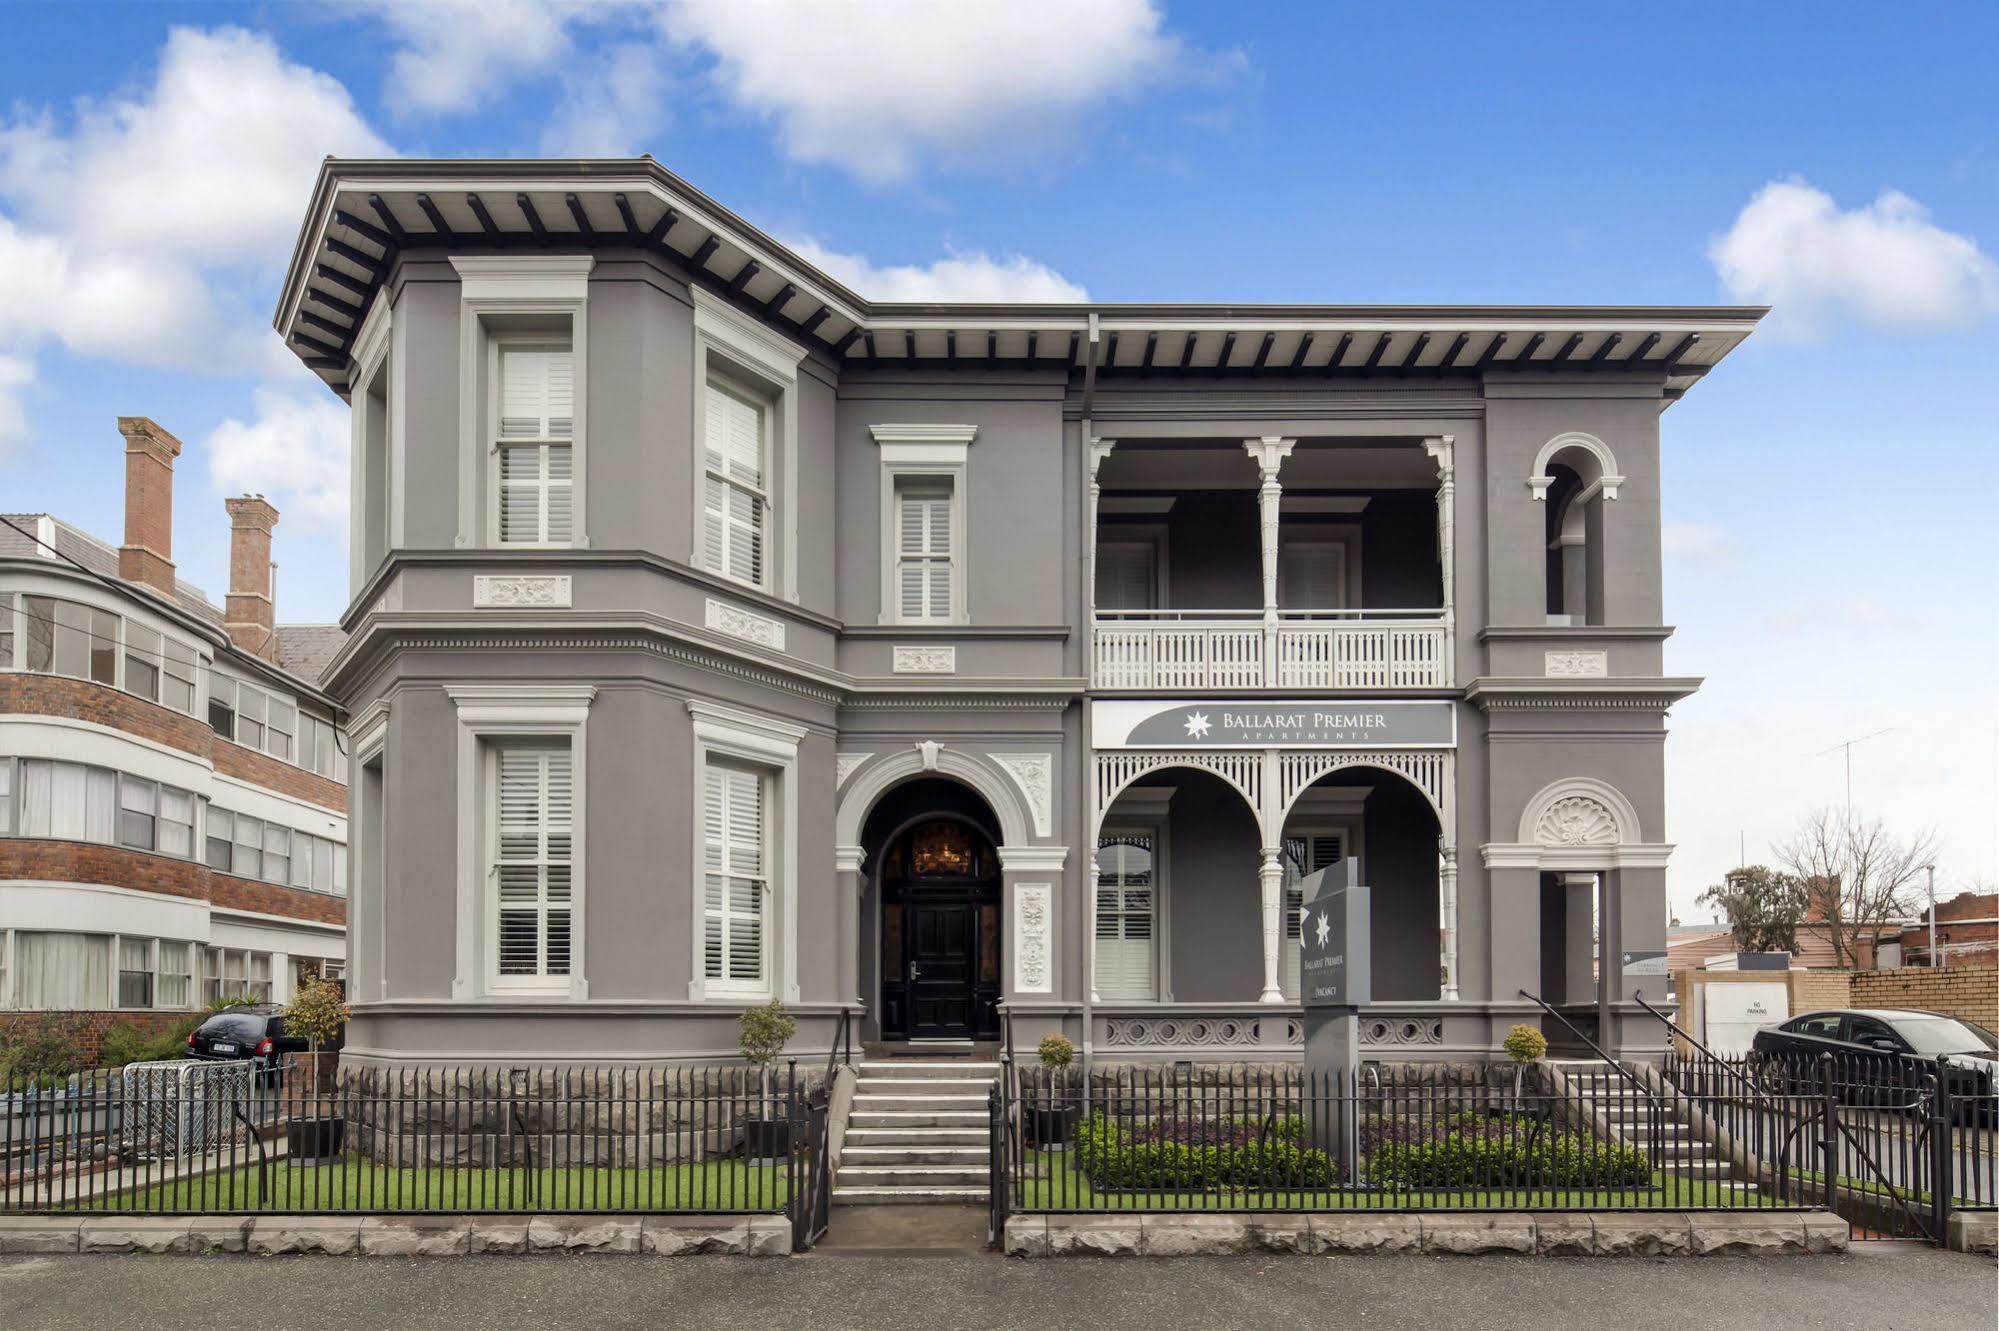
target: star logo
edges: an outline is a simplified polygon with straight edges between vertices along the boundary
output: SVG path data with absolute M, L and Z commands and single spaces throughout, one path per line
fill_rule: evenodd
M 1211 724 L 1205 713 L 1193 712 L 1188 715 L 1185 720 L 1186 732 L 1189 738 L 1205 738 L 1209 732 Z
M 1327 946 L 1331 931 L 1331 926 L 1327 914 L 1322 911 L 1319 916 L 1316 932 L 1318 946 L 1322 949 Z

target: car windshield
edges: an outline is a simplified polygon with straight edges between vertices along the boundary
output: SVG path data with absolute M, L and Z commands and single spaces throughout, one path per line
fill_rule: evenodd
M 1938 1016 L 1898 1020 L 1894 1024 L 1896 1029 L 1917 1054 L 1933 1056 L 1944 1054 L 1989 1054 L 1999 1049 L 1999 1040 L 1989 1031 L 1974 1023 Z
M 208 1018 L 201 1026 L 202 1033 L 210 1038 L 260 1040 L 264 1034 L 266 1019 L 263 1015 L 244 1013 L 221 1013 Z

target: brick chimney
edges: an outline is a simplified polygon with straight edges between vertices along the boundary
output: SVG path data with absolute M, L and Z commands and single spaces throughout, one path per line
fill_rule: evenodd
M 178 439 L 147 417 L 118 417 L 118 428 L 125 441 L 126 467 L 125 536 L 119 551 L 119 577 L 146 585 L 172 601 L 176 595 L 175 567 L 171 555 L 172 502 L 175 459 L 183 447 Z
M 225 627 L 232 641 L 241 649 L 275 662 L 277 658 L 272 588 L 271 533 L 278 520 L 278 511 L 260 494 L 224 500 L 231 520 L 230 574 L 225 613 Z

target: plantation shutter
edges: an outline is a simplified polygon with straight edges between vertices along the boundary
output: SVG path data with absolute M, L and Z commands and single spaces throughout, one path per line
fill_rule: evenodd
M 1099 842 L 1098 865 L 1095 974 L 1097 991 L 1106 999 L 1150 999 L 1156 996 L 1155 964 L 1155 883 L 1153 838 L 1147 835 L 1116 835 Z
M 1156 572 L 1156 549 L 1151 543 L 1105 543 L 1099 547 L 1096 568 L 1096 607 L 1101 610 L 1145 610 L 1155 608 Z
M 767 845 L 766 780 L 760 771 L 713 761 L 707 766 L 704 817 L 705 870 L 703 936 L 705 978 L 724 986 L 758 987 L 765 981 L 767 960 L 765 914 L 769 886 Z
M 500 413 L 499 434 L 500 440 L 567 441 L 573 437 L 574 387 L 573 351 L 564 347 L 506 348 L 500 350 Z
M 1336 544 L 1321 542 L 1297 542 L 1284 545 L 1280 551 L 1280 602 L 1288 609 L 1337 609 L 1346 607 L 1344 547 Z
M 499 354 L 499 417 L 496 443 L 499 451 L 499 538 L 502 543 L 567 544 L 572 540 L 574 393 L 573 351 L 564 347 L 503 347 Z
M 501 977 L 568 976 L 572 949 L 574 792 L 571 753 L 566 749 L 507 746 L 497 754 L 497 813 L 493 878 L 497 894 L 496 964 Z
M 897 587 L 901 621 L 948 620 L 953 616 L 952 594 L 953 572 L 952 492 L 948 484 L 928 483 L 897 488 Z
M 764 407 L 713 381 L 707 385 L 703 448 L 706 473 L 704 495 L 704 563 L 711 571 L 757 585 L 763 583 L 766 554 L 764 536 L 767 514 Z
M 1299 834 L 1285 837 L 1283 910 L 1285 923 L 1283 951 L 1283 991 L 1294 998 L 1299 994 L 1301 955 L 1300 942 L 1304 896 L 1303 880 L 1312 873 L 1340 862 L 1345 856 L 1343 832 L 1332 831 Z

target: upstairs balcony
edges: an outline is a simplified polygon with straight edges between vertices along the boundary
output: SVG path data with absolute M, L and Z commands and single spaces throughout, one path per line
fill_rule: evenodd
M 1377 692 L 1450 688 L 1455 684 L 1450 530 L 1454 498 L 1449 439 L 1262 439 L 1246 440 L 1160 439 L 1097 442 L 1093 445 L 1091 679 L 1096 690 L 1143 692 Z
M 1448 687 L 1448 641 L 1441 609 L 1279 610 L 1273 625 L 1258 611 L 1194 610 L 1097 610 L 1092 635 L 1093 687 L 1108 690 L 1196 692 L 1242 690 L 1369 691 Z

